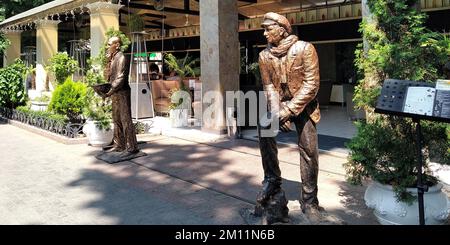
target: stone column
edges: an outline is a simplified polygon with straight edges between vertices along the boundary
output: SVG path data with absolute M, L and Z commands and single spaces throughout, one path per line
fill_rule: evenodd
M 119 31 L 119 10 L 123 5 L 108 3 L 110 2 L 97 2 L 86 5 L 90 10 L 90 24 L 91 46 L 91 57 L 97 56 L 100 52 L 100 50 L 105 41 L 106 33 L 109 28 L 112 28 Z
M 361 5 L 362 13 L 362 18 L 366 20 L 368 23 L 372 23 L 373 21 L 373 14 L 371 13 L 367 2 L 369 0 L 363 0 L 361 1 L 362 7 Z M 366 39 L 363 36 L 363 46 L 364 52 L 368 52 L 368 51 L 370 48 L 369 44 L 368 44 Z
M 58 25 L 61 21 L 47 20 L 44 19 L 36 21 L 36 91 L 38 92 L 45 91 L 46 89 L 47 71 L 46 73 L 45 67 L 48 63 L 49 59 L 58 52 Z
M 4 55 L 3 66 L 5 67 L 10 64 L 14 63 L 14 59 L 20 58 L 21 50 L 21 32 L 23 31 L 19 31 L 11 30 L 12 31 L 8 31 L 5 33 L 6 38 L 11 42 L 11 45 L 5 50 Z
M 200 31 L 201 53 L 201 75 L 203 104 L 202 109 L 203 113 L 202 130 L 218 134 L 226 134 L 226 120 L 225 115 L 226 111 L 225 104 L 225 91 L 239 91 L 239 56 L 238 17 L 237 0 L 202 0 L 200 3 Z M 212 120 L 205 119 L 208 115 L 212 115 Z M 217 96 L 215 96 L 210 92 L 215 92 Z

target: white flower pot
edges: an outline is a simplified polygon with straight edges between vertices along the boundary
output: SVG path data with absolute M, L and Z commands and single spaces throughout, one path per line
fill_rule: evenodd
M 387 225 L 419 225 L 419 215 L 418 202 L 416 201 L 411 205 L 397 201 L 391 186 L 378 183 L 380 182 L 373 181 L 368 187 L 365 193 L 364 199 L 368 207 L 374 209 L 374 213 L 380 224 Z M 450 204 L 447 195 L 441 191 L 442 187 L 442 184 L 438 184 L 429 188 L 428 192 L 425 192 L 424 196 L 425 218 L 425 225 L 437 225 L 446 223 L 450 210 Z M 417 188 L 408 188 L 407 190 L 417 196 Z
M 93 146 L 104 146 L 108 145 L 112 142 L 113 138 L 113 124 L 111 124 L 111 128 L 108 130 L 103 130 L 105 129 L 100 130 L 97 126 L 97 122 L 95 121 L 87 121 L 83 127 L 83 132 L 87 137 L 89 141 L 89 144 Z
M 50 102 L 45 102 L 31 101 L 31 105 L 30 110 L 35 111 L 46 111 L 48 107 L 49 103 Z
M 170 113 L 170 118 L 171 126 L 174 127 L 178 127 L 187 126 L 188 124 L 188 109 L 171 109 L 169 113 Z

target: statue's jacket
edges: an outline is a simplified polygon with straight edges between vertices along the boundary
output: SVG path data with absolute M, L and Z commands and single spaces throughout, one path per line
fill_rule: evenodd
M 112 87 L 112 92 L 115 93 L 121 91 L 129 91 L 130 89 L 128 75 L 128 71 L 129 63 L 128 63 L 126 58 L 122 52 L 117 52 L 114 56 L 111 62 L 109 75 L 108 80 L 111 83 Z
M 288 109 L 295 116 L 299 116 L 304 110 L 314 122 L 318 123 L 320 119 L 320 115 L 319 104 L 316 98 L 320 85 L 319 64 L 317 53 L 313 45 L 307 42 L 302 41 L 298 41 L 290 47 L 286 55 L 279 58 L 271 54 L 269 47 L 259 53 L 259 61 L 261 76 L 264 87 L 269 104 L 271 100 L 274 100 L 273 93 L 277 93 L 279 96 L 280 108 Z

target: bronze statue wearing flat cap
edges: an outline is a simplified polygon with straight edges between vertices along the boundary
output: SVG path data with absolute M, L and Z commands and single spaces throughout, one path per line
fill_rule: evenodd
M 317 184 L 318 172 L 318 143 L 316 125 L 320 119 L 319 105 L 316 97 L 320 84 L 318 56 L 313 45 L 307 42 L 298 40 L 298 37 L 292 34 L 292 28 L 288 20 L 284 16 L 271 12 L 264 15 L 262 25 L 268 44 L 267 48 L 259 54 L 259 63 L 262 81 L 268 102 L 279 104 L 278 119 L 281 131 L 290 131 L 291 123 L 295 125 L 298 138 L 298 147 L 300 154 L 300 167 L 302 186 L 300 201 L 303 212 L 312 217 L 320 217 L 319 206 L 317 195 L 318 188 Z M 281 187 L 282 180 L 277 153 L 277 146 L 275 137 L 264 137 L 260 135 L 259 141 L 264 173 L 263 190 L 258 194 L 257 202 L 260 209 L 268 208 L 268 203 L 280 202 L 280 195 L 284 201 L 284 193 Z M 277 213 L 282 217 L 272 217 L 273 222 L 286 221 L 287 215 L 287 207 L 282 207 L 280 213 L 272 210 L 268 213 Z M 278 96 L 272 96 L 275 92 Z

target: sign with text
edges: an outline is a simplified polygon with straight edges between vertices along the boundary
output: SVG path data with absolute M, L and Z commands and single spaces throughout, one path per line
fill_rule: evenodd
M 384 82 L 381 94 L 378 99 L 375 112 L 400 116 L 421 118 L 422 119 L 436 121 L 450 122 L 450 80 L 438 80 L 435 84 L 431 83 L 410 81 L 404 80 L 388 79 Z

